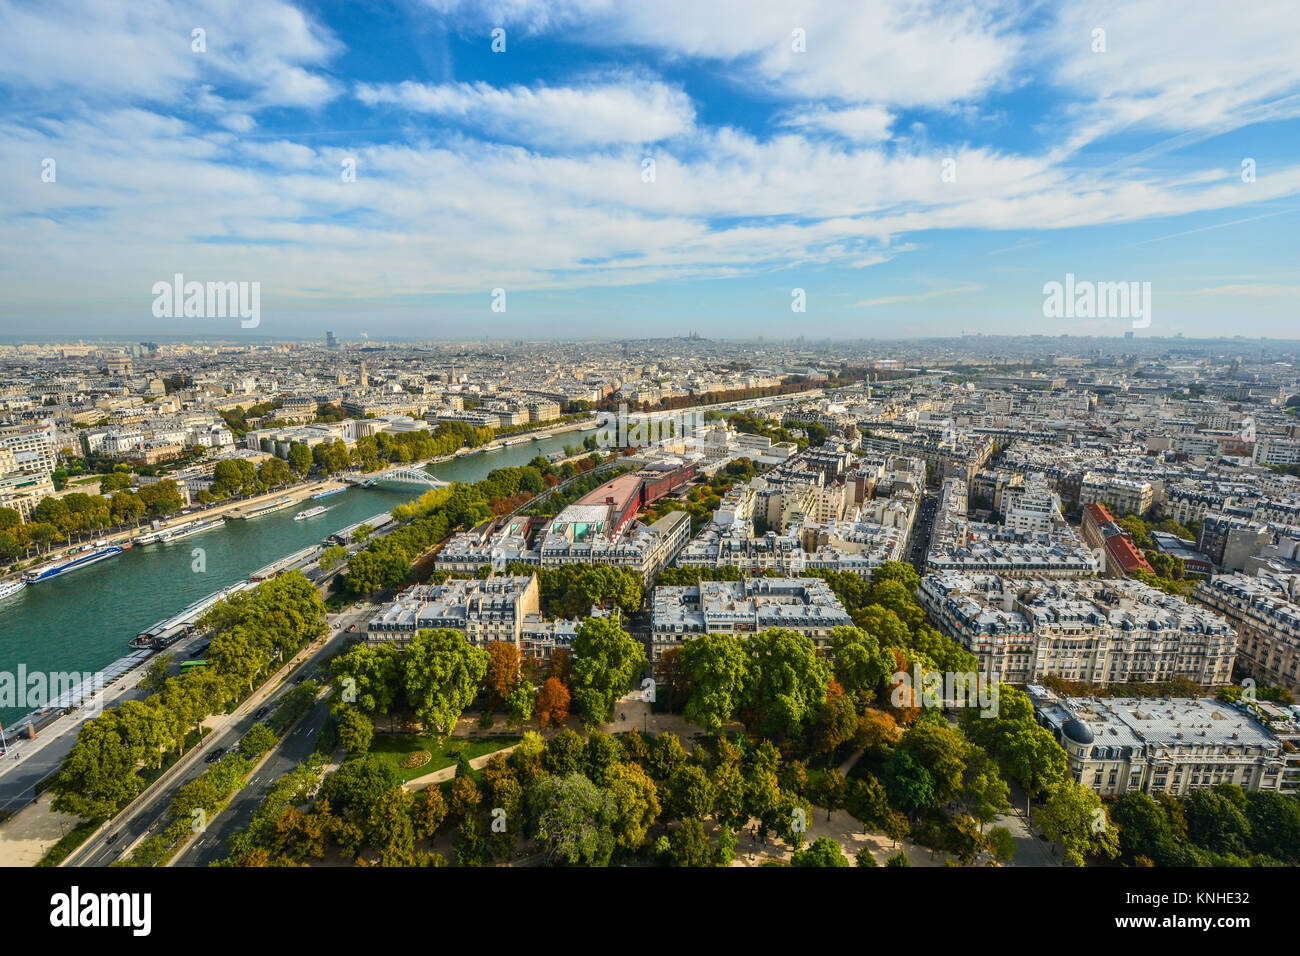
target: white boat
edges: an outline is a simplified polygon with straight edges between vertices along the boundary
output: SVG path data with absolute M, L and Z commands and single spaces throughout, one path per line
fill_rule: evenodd
M 125 550 L 119 546 L 111 546 L 57 561 L 24 574 L 24 580 L 28 583 L 32 583 L 45 580 L 88 565 L 116 556 Z
M 14 595 L 26 588 L 27 582 L 21 578 L 12 581 L 0 584 L 0 600 Z
M 316 493 L 310 496 L 311 500 L 316 500 L 342 493 L 346 490 L 346 486 L 345 486 Z
M 302 520 L 309 519 L 324 513 L 329 510 L 326 506 L 316 506 L 297 513 L 294 520 Z
M 187 523 L 159 534 L 158 541 L 164 543 L 177 540 L 208 531 L 222 526 L 225 522 L 224 518 L 219 517 L 208 521 Z
M 256 518 L 283 509 L 295 503 L 293 497 L 284 497 L 274 502 L 253 508 L 238 516 L 244 520 Z

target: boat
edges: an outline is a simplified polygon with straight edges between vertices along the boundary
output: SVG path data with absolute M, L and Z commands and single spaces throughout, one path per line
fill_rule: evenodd
M 323 506 L 316 506 L 300 512 L 295 515 L 295 520 L 302 520 L 309 519 L 324 513 L 330 509 Z
M 533 435 L 530 440 L 534 442 L 539 442 L 543 439 L 541 435 Z
M 119 546 L 109 546 L 60 560 L 24 574 L 24 582 L 33 583 L 50 579 L 57 576 L 121 554 L 125 549 Z
M 27 582 L 21 578 L 12 581 L 0 584 L 0 600 L 14 595 L 26 588 Z
M 295 503 L 294 498 L 286 496 L 274 502 L 255 507 L 239 515 L 240 518 L 246 520 L 260 517 L 287 507 Z
M 211 530 L 224 525 L 226 519 L 219 517 L 207 521 L 187 523 L 168 530 L 159 535 L 158 542 L 163 543 L 177 540 Z
M 316 500 L 339 494 L 346 490 L 346 486 L 342 486 L 337 488 L 319 492 L 310 496 L 311 500 Z
M 503 442 L 503 446 L 508 447 L 526 443 L 530 441 L 530 439 L 526 437 L 515 438 L 507 439 Z

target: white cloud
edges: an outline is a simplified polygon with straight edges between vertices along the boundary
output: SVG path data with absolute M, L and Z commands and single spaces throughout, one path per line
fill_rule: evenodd
M 463 122 L 501 138 L 552 147 L 574 147 L 620 143 L 652 143 L 684 134 L 693 127 L 695 113 L 687 95 L 659 81 L 626 80 L 580 87 L 497 88 L 484 83 L 428 85 L 408 81 L 393 85 L 358 84 L 356 97 L 370 106 L 393 105 L 415 112 Z
M 121 102 L 180 104 L 194 97 L 200 107 L 220 104 L 209 96 L 212 84 L 227 86 L 248 97 L 250 109 L 271 106 L 316 106 L 338 93 L 333 81 L 311 70 L 327 63 L 342 47 L 327 31 L 284 0 L 234 0 L 216 6 L 194 0 L 93 0 L 46 0 L 36 5 L 0 0 L 0 83 L 24 93 L 29 106 L 47 101 L 66 107 L 69 95 L 90 103 Z M 204 30 L 205 52 L 192 50 L 193 30 Z
M 888 139 L 890 127 L 895 117 L 887 110 L 876 106 L 866 105 L 834 109 L 821 104 L 810 107 L 793 110 L 785 114 L 780 120 L 781 124 L 788 127 L 823 130 L 835 133 L 854 142 L 873 143 Z

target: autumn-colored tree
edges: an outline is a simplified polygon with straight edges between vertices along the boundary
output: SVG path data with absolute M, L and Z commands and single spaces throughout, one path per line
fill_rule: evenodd
M 905 653 L 897 647 L 886 648 L 895 660 L 896 668 L 889 689 L 888 701 L 890 712 L 901 727 L 908 727 L 919 717 L 921 709 L 921 688 L 911 686 L 912 665 Z M 909 680 L 900 680 L 897 675 L 907 675 Z
M 555 648 L 551 655 L 548 676 L 555 678 L 567 686 L 569 683 L 572 665 L 572 653 L 566 648 Z
M 447 814 L 446 803 L 439 788 L 435 786 L 429 786 L 416 797 L 412 812 L 415 839 L 433 838 Z
M 484 682 L 486 687 L 497 703 L 503 706 L 511 693 L 519 685 L 521 664 L 518 646 L 512 642 L 497 641 L 487 643 L 485 648 L 489 656 Z
M 566 686 L 557 678 L 553 676 L 548 678 L 539 692 L 534 712 L 543 728 L 549 725 L 558 727 L 564 725 L 569 715 L 570 695 Z
M 855 744 L 867 750 L 876 759 L 885 759 L 901 739 L 902 732 L 893 716 L 888 712 L 874 708 L 868 708 L 861 718 Z

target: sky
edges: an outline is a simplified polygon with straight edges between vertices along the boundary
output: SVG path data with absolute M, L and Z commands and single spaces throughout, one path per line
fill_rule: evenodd
M 711 337 L 890 338 L 981 333 L 1300 336 L 1300 9 L 1293 0 L 1042 3 L 753 0 L 399 0 L 395 2 L 0 0 L 0 256 L 0 335 L 226 334 L 241 331 L 238 317 L 156 315 L 156 282 L 257 282 L 261 303 L 256 335 L 394 338 L 613 338 L 696 333 Z M 1045 284 L 1075 281 L 1150 283 L 1148 325 L 1122 315 L 1045 316 Z

